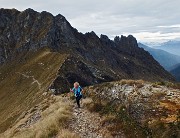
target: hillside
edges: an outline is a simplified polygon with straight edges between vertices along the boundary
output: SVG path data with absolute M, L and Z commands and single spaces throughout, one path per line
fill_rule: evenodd
M 140 43 L 139 42 L 138 46 L 143 48 L 145 50 L 149 52 L 154 58 L 155 59 L 167 70 L 170 71 L 173 66 L 179 63 L 180 63 L 180 56 L 175 55 L 167 52 L 163 50 L 159 49 L 152 48 L 147 46 Z
M 161 49 L 173 54 L 180 56 L 180 41 L 172 41 L 174 40 L 163 43 L 159 46 L 155 46 L 154 48 Z
M 56 76 L 60 67 L 60 66 L 64 61 L 67 56 L 68 55 L 63 55 L 58 53 L 52 52 L 46 49 L 43 49 L 37 52 L 30 52 L 25 55 L 24 56 L 25 60 L 19 62 L 19 57 L 17 57 L 16 61 L 4 64 L 4 65 L 0 67 L 0 79 L 1 77 L 0 86 L 0 103 L 1 101 L 0 110 L 0 132 L 2 132 L 12 125 L 19 116 L 19 115 L 28 110 L 40 102 L 44 99 L 43 93 L 46 92 Z
M 176 78 L 176 80 L 180 82 L 180 64 L 178 64 L 175 68 L 170 71 L 172 75 Z
M 176 138 L 180 137 L 180 129 L 179 131 L 180 123 L 179 117 L 180 105 L 180 90 L 171 88 L 164 85 L 160 85 L 156 83 L 151 83 L 145 82 L 141 80 L 136 81 L 130 80 L 123 80 L 121 81 L 106 83 L 89 87 L 86 89 L 86 93 L 93 99 L 90 103 L 86 105 L 89 110 L 93 112 L 98 112 L 104 120 L 101 122 L 103 126 L 108 129 L 113 137 L 119 136 L 123 137 L 122 132 L 125 134 L 125 137 L 131 137 L 144 138 L 146 137 L 171 138 L 175 137 Z
M 90 70 L 92 78 L 99 78 L 92 81 L 90 79 L 89 82 L 80 77 L 83 83 L 87 85 L 90 83 L 97 83 L 105 81 L 116 80 L 124 78 L 139 79 L 143 79 L 151 81 L 164 80 L 173 80 L 173 77 L 159 65 L 159 63 L 155 61 L 149 53 L 138 47 L 136 39 L 130 35 L 127 37 L 123 36 L 119 37 L 115 37 L 114 41 L 110 40 L 106 35 L 101 35 L 100 39 L 94 32 L 84 34 L 80 33 L 74 28 L 70 25 L 68 21 L 61 15 L 54 16 L 49 13 L 44 11 L 39 13 L 31 9 L 28 9 L 22 12 L 18 11 L 14 9 L 10 10 L 6 9 L 0 9 L 0 17 L 1 21 L 0 25 L 1 31 L 0 35 L 1 41 L 0 45 L 1 51 L 0 55 L 2 64 L 8 60 L 11 60 L 22 52 L 38 50 L 39 48 L 46 47 L 50 48 L 53 51 L 58 52 L 64 54 L 69 54 L 74 58 L 86 66 L 86 70 Z M 77 75 L 75 73 L 72 79 L 77 79 Z M 65 76 L 66 78 L 69 76 Z
M 156 61 L 153 58 L 149 53 L 138 47 L 136 39 L 130 35 L 127 37 L 123 36 L 119 37 L 115 37 L 114 41 L 110 40 L 107 36 L 103 35 L 99 38 L 94 32 L 84 34 L 80 33 L 74 28 L 69 23 L 62 15 L 53 16 L 53 15 L 45 11 L 40 13 L 30 9 L 21 12 L 14 9 L 0 9 L 0 80 L 0 132 L 4 132 L 8 128 L 12 126 L 17 120 L 20 115 L 26 112 L 42 101 L 46 96 L 43 95 L 48 91 L 49 88 L 54 89 L 59 93 L 68 92 L 74 81 L 79 81 L 83 86 L 87 86 L 109 81 L 119 80 L 124 78 L 129 79 L 142 79 L 150 81 L 174 81 L 174 78 Z
M 167 138 L 178 138 L 180 133 L 179 127 L 180 123 L 179 117 L 180 103 L 180 96 L 179 89 L 176 89 L 155 83 L 145 82 L 141 80 L 124 80 L 120 81 L 104 83 L 91 86 L 85 88 L 84 94 L 87 98 L 82 100 L 81 107 L 79 110 L 74 103 L 72 94 L 63 94 L 60 96 L 52 96 L 50 97 L 46 96 L 46 99 L 24 114 L 17 120 L 15 124 L 4 133 L 0 137 L 12 138 L 48 137 L 55 137 L 59 138 L 66 137 L 71 138 L 104 137 L 112 138 L 116 137 L 129 138 L 133 137 L 142 138 L 150 137 Z

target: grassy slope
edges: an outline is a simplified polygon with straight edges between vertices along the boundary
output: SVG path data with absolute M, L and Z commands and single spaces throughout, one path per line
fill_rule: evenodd
M 40 111 L 41 117 L 35 124 L 33 124 L 29 127 L 25 127 L 21 129 L 18 127 L 25 123 L 28 118 L 35 112 L 37 111 L 33 110 L 32 114 L 31 113 L 26 115 L 15 124 L 12 128 L 8 129 L 5 133 L 1 134 L 0 133 L 0 137 L 13 138 L 47 138 L 52 137 L 57 135 L 58 138 L 79 138 L 79 136 L 73 133 L 69 130 L 67 128 L 67 123 L 71 117 L 72 115 L 72 104 L 68 98 L 66 97 L 67 98 L 61 96 L 51 97 L 53 96 L 49 97 L 39 104 L 36 106 L 43 110 Z
M 46 49 L 41 49 L 40 51 L 36 52 L 28 52 L 30 53 L 24 55 L 24 60 L 21 60 L 23 59 L 17 57 L 15 61 L 11 62 L 11 64 L 7 64 L 1 67 L 0 68 L 0 115 L 1 113 L 0 120 L 0 133 L 6 130 L 6 129 L 12 125 L 19 116 L 19 115 L 28 110 L 32 107 L 41 102 L 43 98 L 42 93 L 46 91 L 51 83 L 54 79 L 57 73 L 57 72 L 61 65 L 64 61 L 67 56 L 62 54 L 50 52 L 50 50 Z

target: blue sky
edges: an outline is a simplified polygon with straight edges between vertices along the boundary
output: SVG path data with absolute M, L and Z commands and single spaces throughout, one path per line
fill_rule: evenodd
M 40 12 L 42 11 L 46 11 L 50 12 L 54 15 L 60 14 L 64 15 L 71 24 L 81 32 L 85 33 L 86 32 L 95 31 L 98 35 L 105 34 L 112 38 L 117 35 L 127 35 L 131 34 L 135 36 L 138 41 L 145 42 L 161 42 L 175 39 L 180 40 L 180 7 L 179 9 L 180 1 L 178 0 L 30 0 L 0 0 L 1 8 L 15 8 L 22 11 L 28 8 L 31 8 Z

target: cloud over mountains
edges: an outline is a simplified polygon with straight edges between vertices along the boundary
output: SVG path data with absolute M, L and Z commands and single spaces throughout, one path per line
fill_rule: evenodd
M 162 0 L 153 0 L 149 1 L 139 0 L 104 0 L 90 0 L 78 0 L 74 1 L 70 0 L 58 0 L 60 1 L 52 0 L 50 1 L 46 0 L 42 0 L 38 1 L 34 0 L 29 1 L 19 0 L 12 0 L 16 2 L 15 3 L 10 0 L 1 0 L 1 8 L 16 8 L 19 10 L 23 10 L 29 7 L 39 11 L 47 10 L 55 15 L 60 13 L 64 15 L 68 19 L 72 25 L 82 32 L 86 32 L 94 30 L 99 36 L 101 33 L 106 34 L 110 37 L 114 37 L 115 35 L 128 34 L 133 34 L 138 40 L 143 41 L 165 41 L 171 39 L 180 39 L 180 17 L 180 8 L 179 10 L 180 1 Z

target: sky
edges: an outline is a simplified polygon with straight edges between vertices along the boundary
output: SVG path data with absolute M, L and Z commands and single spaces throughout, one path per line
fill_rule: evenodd
M 136 37 L 139 42 L 164 42 L 170 40 L 180 40 L 180 0 L 0 0 L 0 8 L 15 8 L 18 10 L 22 11 L 28 8 L 31 8 L 39 12 L 44 11 L 50 12 L 54 15 L 60 14 L 64 15 L 74 28 L 83 33 L 94 31 L 97 35 L 104 34 L 108 36 L 112 39 L 116 36 L 124 35 L 128 35 L 130 34 Z

